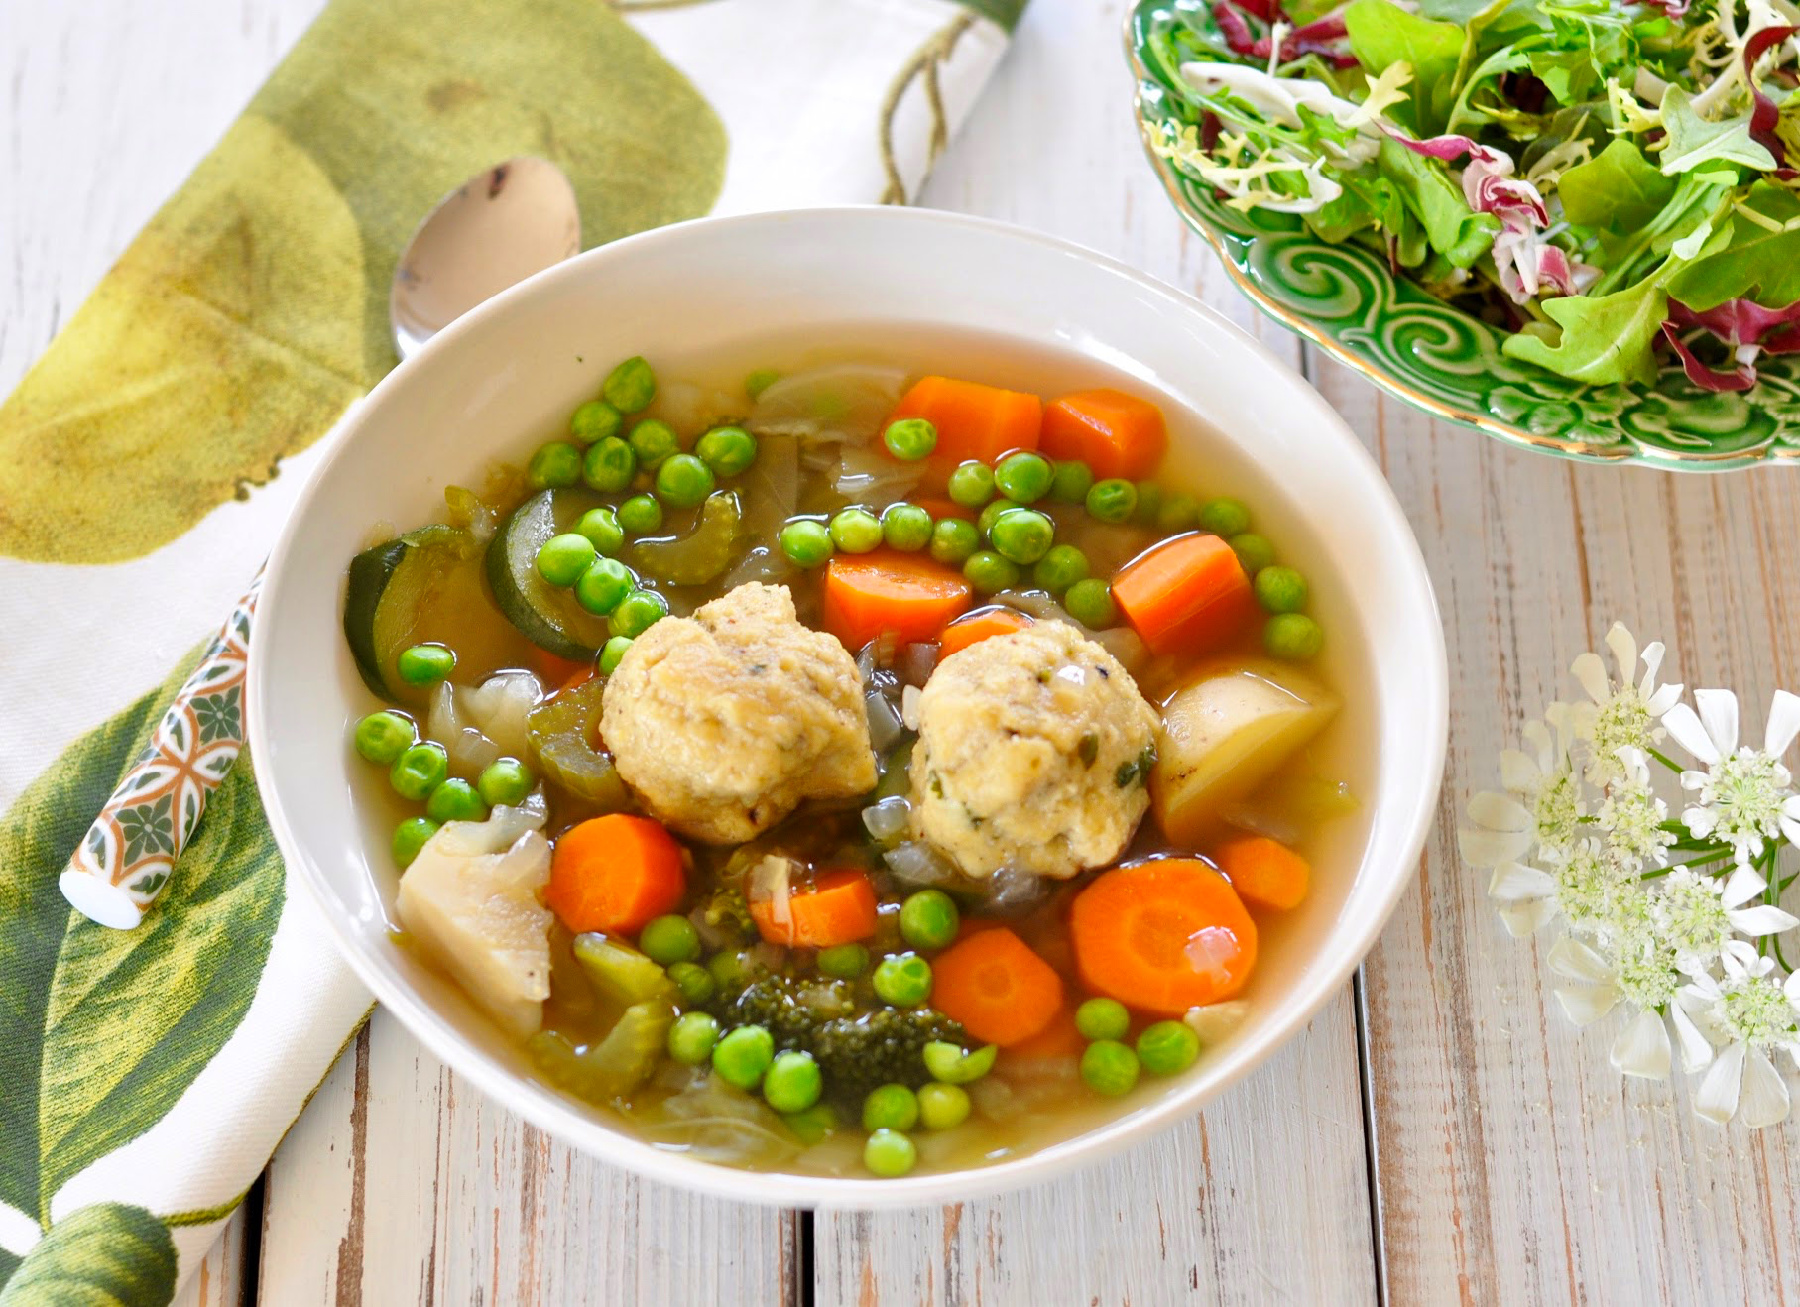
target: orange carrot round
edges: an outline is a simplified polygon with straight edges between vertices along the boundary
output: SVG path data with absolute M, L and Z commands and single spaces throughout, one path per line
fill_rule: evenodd
M 1151 548 L 1121 569 L 1112 584 L 1112 595 L 1129 622 L 1153 653 L 1203 653 L 1245 632 L 1259 613 L 1251 582 L 1234 550 L 1217 535 L 1192 533 L 1171 538 Z
M 1063 1057 L 1078 1058 L 1087 1043 L 1076 1026 L 1072 1009 L 1064 1005 L 1051 1019 L 1039 1033 L 1006 1047 L 1005 1056 L 1008 1061 L 1049 1059 Z
M 1281 843 L 1263 836 L 1246 836 L 1228 841 L 1215 850 L 1213 857 L 1240 897 L 1257 906 L 1285 910 L 1297 906 L 1308 894 L 1311 870 L 1305 858 Z
M 1015 609 L 1002 606 L 994 606 L 965 614 L 946 625 L 938 637 L 940 659 L 992 637 L 1017 632 L 1032 624 L 1031 618 Z
M 968 608 L 972 588 L 960 573 L 928 557 L 884 548 L 863 554 L 836 554 L 826 566 L 823 583 L 823 626 L 853 654 L 886 631 L 893 631 L 901 642 L 933 641 L 945 624 Z
M 1003 454 L 1014 449 L 1036 449 L 1042 417 L 1042 402 L 1037 396 L 940 376 L 925 376 L 902 396 L 888 423 L 911 417 L 923 417 L 934 424 L 938 439 L 928 465 L 941 479 L 961 461 L 973 459 L 992 464 Z
M 1240 992 L 1254 967 L 1258 948 L 1257 928 L 1229 881 L 1198 859 L 1163 859 L 1116 869 L 1103 874 L 1074 898 L 1070 915 L 1070 936 L 1079 975 L 1090 992 L 1115 999 L 1139 1012 L 1176 1017 L 1191 1008 L 1225 1000 Z
M 1015 1045 L 1042 1032 L 1063 1005 L 1063 984 L 1057 973 L 1009 928 L 1001 927 L 967 935 L 933 960 L 932 1006 L 961 1023 L 974 1039 L 1004 1047 Z
M 596 931 L 614 934 L 636 934 L 647 922 L 676 908 L 686 890 L 681 848 L 660 824 L 646 817 L 615 813 L 583 821 L 556 840 L 545 902 L 572 933 Z
M 786 921 L 778 920 L 773 899 L 749 902 L 749 912 L 764 939 L 777 945 L 822 948 L 856 942 L 873 936 L 877 928 L 878 901 L 871 881 L 861 870 L 841 869 L 817 874 L 813 889 L 794 892 L 787 898 Z
M 1121 478 L 1135 481 L 1150 476 L 1167 451 L 1167 429 L 1160 409 L 1147 401 L 1116 389 L 1101 388 L 1064 396 L 1045 406 L 1040 436 L 1040 451 L 1057 459 L 1085 461 L 1098 479 Z

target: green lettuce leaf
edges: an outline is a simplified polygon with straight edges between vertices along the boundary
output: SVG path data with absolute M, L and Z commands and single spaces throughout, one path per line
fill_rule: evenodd
M 1701 312 L 1735 298 L 1746 297 L 1768 308 L 1784 308 L 1800 299 L 1800 229 L 1775 231 L 1742 215 L 1746 207 L 1775 224 L 1800 223 L 1800 198 L 1787 188 L 1759 180 L 1729 219 L 1727 241 L 1715 252 L 1706 252 L 1675 274 L 1668 283 L 1668 295 Z
M 1491 215 L 1474 213 L 1460 189 L 1442 166 L 1403 147 L 1391 140 L 1383 140 L 1377 162 L 1381 175 L 1388 180 L 1405 209 L 1418 221 L 1429 244 L 1455 267 L 1467 269 L 1488 249 L 1501 224 Z
M 1665 92 L 1661 106 L 1661 120 L 1668 138 L 1659 158 L 1660 169 L 1667 176 L 1673 176 L 1709 163 L 1729 163 L 1769 172 L 1777 166 L 1767 148 L 1750 138 L 1750 114 L 1716 122 L 1704 119 L 1692 109 L 1690 95 L 1678 85 L 1671 85 Z
M 1556 325 L 1535 324 L 1503 341 L 1503 354 L 1580 382 L 1597 385 L 1620 383 L 1652 384 L 1657 372 L 1652 346 L 1667 314 L 1667 296 L 1660 278 L 1652 278 L 1607 296 L 1559 296 L 1542 301 L 1542 309 Z
M 1441 132 L 1455 97 L 1455 78 L 1463 50 L 1464 32 L 1457 24 L 1424 19 L 1385 0 L 1355 0 L 1343 13 L 1352 51 L 1370 75 L 1378 75 L 1392 64 L 1405 62 L 1413 69 L 1413 98 L 1390 111 L 1393 119 L 1423 137 Z
M 1564 172 L 1557 185 L 1565 217 L 1576 225 L 1623 233 L 1641 227 L 1664 209 L 1675 192 L 1676 183 L 1649 162 L 1628 138 L 1615 138 L 1599 155 Z

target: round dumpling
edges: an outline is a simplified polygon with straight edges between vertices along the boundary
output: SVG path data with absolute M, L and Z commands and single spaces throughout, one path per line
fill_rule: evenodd
M 1157 716 L 1119 660 L 1067 623 L 1046 620 L 1021 631 L 984 640 L 945 659 L 929 678 L 918 703 L 919 736 L 911 761 L 912 834 L 931 843 L 971 877 L 986 878 L 1005 866 L 1061 879 L 1115 861 L 1129 844 L 1148 805 L 1146 783 L 1155 755 Z
M 601 732 L 620 775 L 649 812 L 668 827 L 697 840 L 719 844 L 741 843 L 768 829 L 808 798 L 846 798 L 868 792 L 877 778 L 859 672 L 837 639 L 801 625 L 787 588 L 750 582 L 699 608 L 691 618 L 664 618 L 633 642 L 604 687 Z

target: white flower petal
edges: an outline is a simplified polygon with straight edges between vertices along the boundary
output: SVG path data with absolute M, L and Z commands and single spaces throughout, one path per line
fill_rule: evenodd
M 1790 1004 L 1800 1008 L 1800 970 L 1789 974 L 1783 983 L 1783 991 Z
M 1629 684 L 1634 673 L 1638 657 L 1638 651 L 1635 637 L 1621 622 L 1615 621 L 1605 636 L 1605 643 L 1614 656 L 1620 669 L 1621 683 Z
M 1533 934 L 1555 916 L 1556 906 L 1553 900 L 1546 898 L 1504 904 L 1496 910 L 1510 935 L 1517 937 L 1524 937 Z
M 1729 908 L 1737 908 L 1767 890 L 1767 881 L 1752 868 L 1737 868 L 1725 883 L 1722 902 Z
M 1491 897 L 1505 901 L 1542 898 L 1553 893 L 1556 887 L 1555 879 L 1540 869 L 1509 861 L 1496 867 L 1487 891 Z
M 1697 690 L 1694 696 L 1697 709 L 1708 736 L 1721 757 L 1736 753 L 1739 739 L 1739 706 L 1735 691 L 1719 688 Z
M 1710 835 L 1717 825 L 1718 817 L 1714 811 L 1706 807 L 1693 806 L 1683 810 L 1681 820 L 1693 835 L 1703 839 Z
M 1592 652 L 1583 652 L 1573 662 L 1570 670 L 1585 691 L 1595 703 L 1602 703 L 1610 696 L 1611 688 L 1605 667 L 1600 657 Z
M 1616 987 L 1576 985 L 1556 988 L 1554 992 L 1567 1018 L 1576 1025 L 1584 1027 L 1607 1015 L 1618 1003 L 1620 994 Z
M 1792 844 L 1800 845 L 1800 814 L 1787 812 L 1785 802 L 1782 814 L 1777 820 L 1778 827 L 1782 835 Z
M 1777 1124 L 1788 1117 L 1790 1104 L 1788 1089 L 1766 1054 L 1759 1049 L 1750 1049 L 1746 1058 L 1742 1081 L 1740 1116 L 1745 1125 L 1754 1130 Z
M 1645 699 L 1645 706 L 1652 718 L 1663 718 L 1680 699 L 1685 689 L 1683 684 L 1676 683 L 1660 686 Z
M 1724 944 L 1719 955 L 1719 960 L 1728 975 L 1738 978 L 1760 974 L 1767 968 L 1759 968 L 1760 959 L 1753 945 L 1742 939 L 1731 939 Z
M 1470 798 L 1467 808 L 1468 816 L 1481 827 L 1498 831 L 1529 831 L 1532 827 L 1532 816 L 1529 810 L 1510 795 L 1492 791 L 1477 792 Z
M 1765 730 L 1764 751 L 1776 757 L 1783 755 L 1800 733 L 1800 697 L 1785 690 L 1777 690 L 1773 695 Z
M 1745 1051 L 1744 1044 L 1738 1043 L 1726 1048 L 1708 1070 L 1702 1081 L 1696 1096 L 1695 1107 L 1697 1115 L 1718 1125 L 1726 1125 L 1737 1112 Z
M 1662 641 L 1653 641 L 1644 647 L 1641 655 L 1644 668 L 1643 678 L 1640 684 L 1640 692 L 1647 693 L 1660 669 L 1666 650 Z
M 1546 964 L 1553 973 L 1592 985 L 1610 984 L 1616 979 L 1617 969 L 1589 945 L 1566 935 L 1558 939 L 1546 955 Z
M 1681 1002 L 1668 1004 L 1669 1016 L 1675 1031 L 1676 1041 L 1680 1051 L 1683 1070 L 1691 1075 L 1706 1067 L 1714 1058 L 1714 1049 L 1698 1028 Z
M 1533 838 L 1528 832 L 1506 832 L 1465 828 L 1458 832 L 1460 852 L 1464 860 L 1475 867 L 1495 867 L 1517 859 L 1529 851 Z
M 1668 1078 L 1671 1064 L 1671 1045 L 1667 1025 L 1655 1011 L 1641 1011 L 1621 1029 L 1611 1048 L 1610 1059 L 1615 1069 L 1626 1075 L 1642 1078 L 1661 1080 Z
M 1698 760 L 1710 766 L 1720 761 L 1720 754 L 1691 705 L 1677 702 L 1662 718 L 1662 723 L 1675 743 Z
M 1776 906 L 1765 904 L 1750 908 L 1731 910 L 1726 914 L 1734 929 L 1747 936 L 1754 938 L 1779 933 L 1800 925 L 1800 919 Z
M 1500 781 L 1505 790 L 1515 793 L 1524 793 L 1534 788 L 1541 774 L 1536 762 L 1522 751 L 1504 748 L 1499 755 Z

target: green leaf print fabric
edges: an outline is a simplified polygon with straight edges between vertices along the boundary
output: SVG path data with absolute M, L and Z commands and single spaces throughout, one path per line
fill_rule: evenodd
M 816 204 L 910 200 L 1003 52 L 1024 0 L 322 0 L 315 23 L 77 310 L 0 406 L 0 625 L 30 636 L 0 643 L 0 1013 L 0 1304 L 168 1303 L 370 1008 L 370 997 L 336 956 L 318 907 L 292 887 L 263 815 L 247 750 L 215 790 L 141 926 L 112 931 L 71 910 L 56 882 L 114 788 L 144 752 L 205 638 L 233 608 L 271 544 L 339 414 L 395 364 L 386 319 L 388 283 L 403 243 L 439 196 L 477 172 L 520 153 L 551 158 L 572 178 L 587 246 L 700 215 Z M 124 857 L 172 852 L 195 817 L 192 799 L 151 790 L 116 811 Z M 195 701 L 181 743 L 203 748 L 242 736 L 243 692 L 236 686 Z

